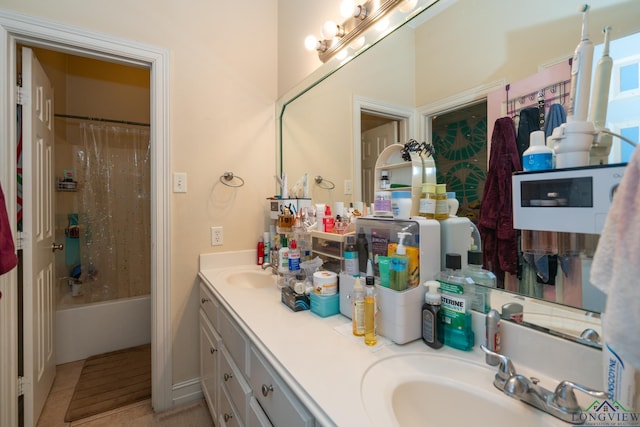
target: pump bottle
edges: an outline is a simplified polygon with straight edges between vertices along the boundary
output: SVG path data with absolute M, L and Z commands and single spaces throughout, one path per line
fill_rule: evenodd
M 399 242 L 395 254 L 391 255 L 390 278 L 390 288 L 396 291 L 403 291 L 407 289 L 408 277 L 408 263 L 409 259 L 406 253 L 406 249 L 403 243 L 405 237 L 412 234 L 408 232 L 397 232 Z
M 365 290 L 361 283 L 361 279 L 356 276 L 352 296 L 352 316 L 353 334 L 356 336 L 365 336 L 365 322 L 364 318 L 365 314 Z
M 438 349 L 442 347 L 444 335 L 442 319 L 440 312 L 441 301 L 441 297 L 438 291 L 440 285 L 438 281 L 425 281 L 424 286 L 429 290 L 425 295 L 425 302 L 422 307 L 422 339 L 430 348 Z

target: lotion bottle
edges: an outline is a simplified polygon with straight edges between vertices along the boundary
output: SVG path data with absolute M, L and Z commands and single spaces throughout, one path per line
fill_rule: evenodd
M 429 291 L 425 294 L 425 301 L 422 307 L 422 340 L 431 348 L 437 349 L 442 348 L 444 335 L 442 319 L 440 313 L 441 297 L 438 291 L 440 286 L 439 282 L 431 280 L 424 283 L 424 285 Z
M 365 314 L 365 290 L 361 283 L 361 279 L 356 276 L 352 296 L 352 316 L 353 334 L 356 336 L 365 336 L 365 322 L 364 318 Z
M 354 243 L 354 236 L 349 234 L 346 238 L 346 245 L 344 251 L 344 272 L 349 275 L 357 278 L 360 274 L 359 267 L 359 255 Z

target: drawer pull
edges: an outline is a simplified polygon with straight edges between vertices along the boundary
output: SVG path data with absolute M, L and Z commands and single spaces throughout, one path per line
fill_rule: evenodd
M 201 299 L 201 303 L 204 304 L 209 301 L 211 300 L 209 299 L 204 297 L 202 298 Z
M 272 385 L 266 386 L 268 385 L 263 384 L 261 389 L 262 391 L 263 396 L 265 397 L 269 396 L 267 395 L 274 390 Z
M 233 375 L 228 373 L 225 373 L 223 376 L 223 378 L 225 382 L 231 379 L 232 377 L 233 379 Z
M 213 347 L 210 347 L 210 353 L 213 354 L 217 351 L 217 349 Z
M 225 413 L 224 415 L 224 419 L 225 423 L 227 423 L 234 417 L 232 416 L 234 415 L 230 414 Z

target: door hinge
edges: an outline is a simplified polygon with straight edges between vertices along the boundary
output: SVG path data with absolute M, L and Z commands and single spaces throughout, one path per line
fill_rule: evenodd
M 20 250 L 24 249 L 23 245 L 24 239 L 24 233 L 20 231 L 18 231 L 16 237 L 16 243 L 17 247 L 16 250 Z
M 20 396 L 24 395 L 24 378 L 23 376 L 19 376 L 18 379 L 18 396 Z
M 29 101 L 26 92 L 22 87 L 18 86 L 16 88 L 16 94 L 17 104 L 22 105 L 27 105 Z

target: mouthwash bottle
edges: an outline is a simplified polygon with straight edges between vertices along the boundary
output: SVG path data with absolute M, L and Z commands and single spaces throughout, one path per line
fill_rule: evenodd
M 476 342 L 472 326 L 471 303 L 473 296 L 473 280 L 462 273 L 461 266 L 461 254 L 446 253 L 446 269 L 437 274 L 435 278 L 440 283 L 441 295 L 441 309 L 444 328 L 444 344 L 463 351 L 470 351 Z
M 487 314 L 491 308 L 490 301 L 491 288 L 497 288 L 497 280 L 495 274 L 483 268 L 483 256 L 482 251 L 472 250 L 468 250 L 468 265 L 463 271 L 464 275 L 471 278 L 476 285 L 474 290 L 475 295 L 471 303 L 471 309 Z

